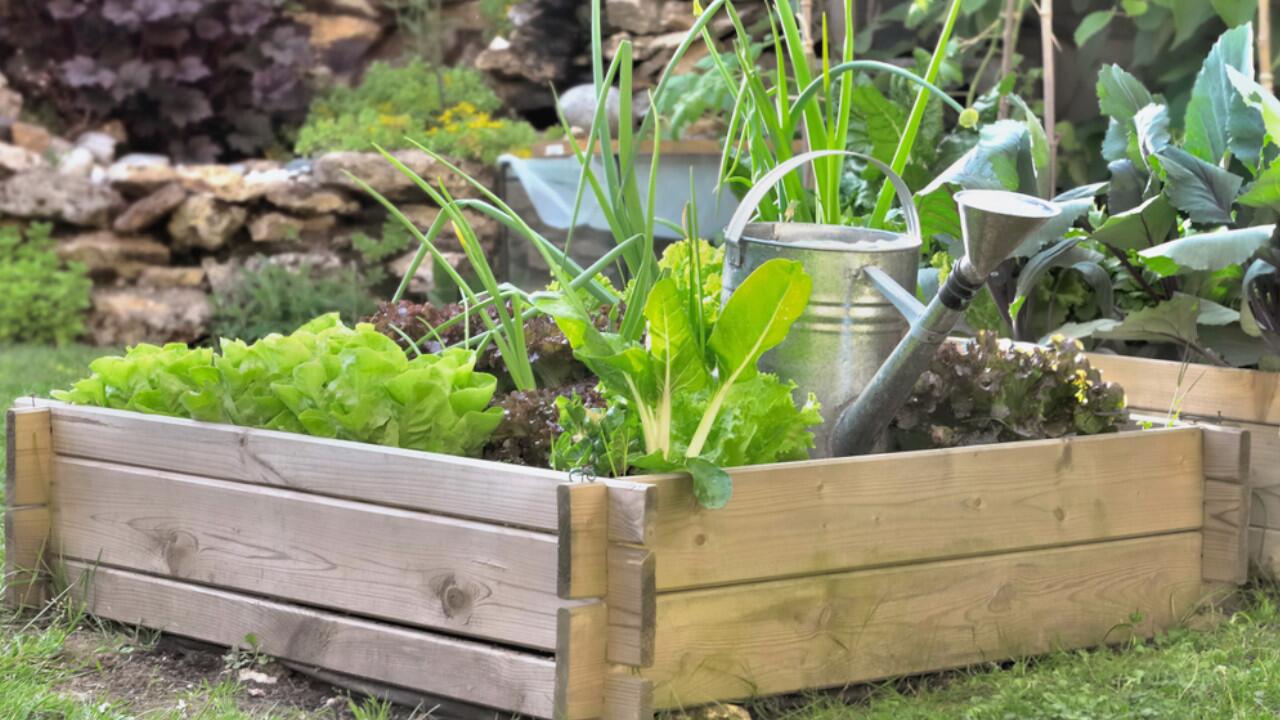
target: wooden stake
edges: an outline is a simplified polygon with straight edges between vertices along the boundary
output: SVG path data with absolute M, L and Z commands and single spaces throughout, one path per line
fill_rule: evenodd
M 1044 128 L 1048 143 L 1049 159 L 1048 173 L 1049 177 L 1048 188 L 1050 197 L 1056 194 L 1057 180 L 1057 155 L 1058 139 L 1056 135 L 1056 96 L 1055 47 L 1056 43 L 1053 32 L 1053 0 L 1041 0 L 1039 9 L 1043 72 Z
M 1269 92 L 1273 91 L 1272 57 L 1270 44 L 1270 0 L 1260 0 L 1258 7 L 1258 29 L 1259 83 Z

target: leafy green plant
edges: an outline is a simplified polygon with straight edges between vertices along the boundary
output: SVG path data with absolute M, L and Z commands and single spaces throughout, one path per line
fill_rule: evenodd
M 1259 363 L 1267 350 L 1255 323 L 1243 316 L 1242 280 L 1249 262 L 1271 237 L 1280 202 L 1280 166 L 1274 162 L 1280 130 L 1280 102 L 1253 81 L 1252 27 L 1246 24 L 1223 33 L 1203 62 L 1185 111 L 1181 138 L 1171 129 L 1170 108 L 1132 75 L 1117 66 L 1104 67 L 1098 78 L 1099 105 L 1110 125 L 1101 151 L 1112 173 L 1109 184 L 1086 186 L 1056 198 L 1064 211 L 1059 222 L 1025 251 L 1026 264 L 1006 274 L 1003 293 L 996 293 L 1016 337 L 1029 339 L 1054 332 L 1108 341 L 1169 344 L 1210 362 L 1249 365 Z M 1044 294 L 1044 283 L 1061 288 L 1082 278 L 1092 291 L 1095 303 L 1064 301 L 1059 291 Z M 1094 206 L 1105 190 L 1105 212 Z
M 592 427 L 581 424 L 594 420 L 585 410 L 566 403 L 561 421 L 566 428 L 553 459 L 581 463 L 600 473 L 622 474 L 633 468 L 657 471 L 684 470 L 693 476 L 695 497 L 707 508 L 723 507 L 731 493 L 731 482 L 723 467 L 804 458 L 814 439 L 806 428 L 822 421 L 814 397 L 797 409 L 792 397 L 795 385 L 756 370 L 761 355 L 781 342 L 807 304 L 812 282 L 797 262 L 775 259 L 758 267 L 724 304 L 713 324 L 705 323 L 703 281 L 697 262 L 690 264 L 684 285 L 694 292 L 684 292 L 670 273 L 656 282 L 644 309 L 648 343 L 629 342 L 619 334 L 600 332 L 571 306 L 554 297 L 541 300 L 537 306 L 554 317 L 574 348 L 576 356 L 600 378 L 606 400 L 615 413 L 613 422 Z M 625 408 L 626 417 L 618 417 L 616 408 Z M 620 431 L 626 443 L 616 442 Z
M 372 312 L 377 304 L 368 290 L 370 280 L 354 268 L 346 267 L 332 273 L 322 273 L 304 265 L 295 271 L 273 264 L 265 264 L 257 270 L 243 270 L 227 290 L 213 293 L 211 299 L 214 311 L 210 326 L 211 334 L 216 337 L 236 338 L 252 342 L 274 333 L 286 333 L 317 316 L 334 311 L 347 320 L 353 321 Z
M 124 357 L 102 357 L 90 364 L 92 374 L 68 391 L 54 391 L 54 397 L 67 402 L 264 428 L 450 454 L 477 455 L 501 419 L 502 409 L 488 407 L 498 383 L 493 375 L 474 371 L 475 353 L 458 348 L 410 359 L 394 342 L 366 323 L 348 329 L 334 313 L 314 319 L 288 336 L 271 335 L 251 344 L 238 340 L 223 340 L 219 352 L 172 343 L 163 347 L 143 344 L 130 349 Z
M 1058 336 L 1051 339 L 1048 347 L 1022 345 L 999 339 L 996 334 L 983 332 L 969 342 L 946 344 L 940 348 L 929 369 L 918 380 L 911 398 L 895 417 L 891 431 L 900 446 L 909 449 L 952 447 L 1020 440 L 1053 438 L 1114 432 L 1128 420 L 1123 390 L 1117 385 L 1103 381 L 1099 372 L 1091 366 L 1079 342 Z
M 304 154 L 341 150 L 365 151 L 377 146 L 393 149 L 410 148 L 410 138 L 450 157 L 491 163 L 503 152 L 519 150 L 534 143 L 538 134 L 528 123 L 492 117 L 503 105 L 479 71 L 466 67 L 438 69 L 415 57 L 401 68 L 374 62 L 356 87 L 335 87 L 314 101 L 305 124 L 299 131 L 295 151 Z
M 56 253 L 50 237 L 51 227 L 47 224 L 34 224 L 24 231 L 13 225 L 0 227 L 0 344 L 17 342 L 69 344 L 85 332 L 85 315 L 90 305 L 91 282 L 83 265 L 76 263 L 63 263 Z
M 750 185 L 794 155 L 794 143 L 802 137 L 809 150 L 844 150 L 848 144 L 856 107 L 866 113 L 871 99 L 866 91 L 858 98 L 855 71 L 890 73 L 918 85 L 919 90 L 905 123 L 887 129 L 894 134 L 892 156 L 887 160 L 895 172 L 901 173 L 913 150 L 931 96 L 952 106 L 961 116 L 961 123 L 970 127 L 977 118 L 934 84 L 962 3 L 952 0 L 947 21 L 924 77 L 891 64 L 854 59 L 853 2 L 845 2 L 842 62 L 832 67 L 825 31 L 822 40 L 820 66 L 805 41 L 790 0 L 776 0 L 771 6 L 772 43 L 782 68 L 771 76 L 775 87 L 767 87 L 752 52 L 753 40 L 731 1 L 723 6 L 735 30 L 734 55 L 739 83 L 726 62 L 716 63 L 726 85 L 735 88 L 734 105 L 721 167 L 725 181 Z M 789 173 L 758 209 L 761 219 L 842 224 L 847 220 L 842 193 L 846 166 L 841 158 L 827 156 L 814 160 L 813 189 L 805 187 L 800 169 Z M 867 225 L 883 227 L 892 197 L 892 188 L 884 184 Z M 715 60 L 720 58 L 710 33 L 701 33 Z M 747 176 L 742 178 L 738 166 L 746 167 Z

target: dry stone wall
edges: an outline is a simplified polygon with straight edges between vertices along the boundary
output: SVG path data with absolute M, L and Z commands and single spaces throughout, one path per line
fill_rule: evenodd
M 359 189 L 348 172 L 404 206 L 405 213 L 424 231 L 439 212 L 419 189 L 376 153 L 335 153 L 284 163 L 260 160 L 224 165 L 179 165 L 162 156 L 133 154 L 115 158 L 113 139 L 104 133 L 86 133 L 72 142 L 52 137 L 33 142 L 34 130 L 18 122 L 0 145 L 0 220 L 53 222 L 60 256 L 85 264 L 95 284 L 90 324 L 94 343 L 120 345 L 141 342 L 194 341 L 205 336 L 211 313 L 210 292 L 228 288 L 243 268 L 256 269 L 267 263 L 325 273 L 361 262 L 350 241 L 358 232 L 377 237 L 388 215 Z M 433 184 L 441 181 L 460 197 L 471 194 L 458 178 L 423 152 L 403 151 L 397 157 Z M 487 218 L 474 217 L 477 232 L 492 250 L 499 228 Z M 465 261 L 449 230 L 441 243 L 447 257 L 460 268 Z M 432 282 L 429 266 L 416 276 L 411 290 L 426 293 Z M 386 261 L 388 273 L 403 273 L 409 264 L 407 254 Z M 463 164 L 477 178 L 492 180 L 492 170 Z

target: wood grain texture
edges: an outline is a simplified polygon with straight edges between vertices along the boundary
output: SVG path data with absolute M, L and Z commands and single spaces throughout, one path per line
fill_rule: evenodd
M 654 691 L 652 681 L 639 676 L 631 668 L 621 667 L 609 672 L 606 677 L 606 688 L 605 703 L 603 720 L 651 720 L 654 716 Z
M 1177 407 L 1181 414 L 1276 425 L 1280 423 L 1280 373 L 1199 365 L 1187 365 L 1176 362 L 1093 353 L 1089 355 L 1090 363 L 1101 371 L 1105 380 L 1118 383 L 1124 388 L 1131 407 L 1166 413 Z
M 650 546 L 655 553 L 658 591 L 1049 546 L 1200 528 L 1203 518 L 1201 433 L 1195 428 L 1176 428 L 1067 439 L 827 460 L 733 469 L 734 499 L 723 509 L 707 511 L 695 504 L 687 477 L 657 478 L 656 528 Z
M 608 659 L 612 662 L 630 666 L 645 667 L 652 664 L 654 653 L 656 592 L 655 581 L 655 556 L 646 547 L 614 544 L 609 547 L 608 593 L 606 597 L 608 608 Z
M 583 720 L 600 717 L 604 707 L 606 664 L 607 612 L 602 601 L 593 604 L 560 609 L 558 619 L 558 644 L 556 654 L 556 670 L 555 719 L 560 720 Z
M 1263 576 L 1273 580 L 1280 579 L 1280 531 L 1258 527 L 1249 527 L 1250 557 L 1254 568 Z
M 1206 480 L 1205 487 L 1203 541 L 1203 577 L 1206 581 L 1242 585 L 1248 581 L 1249 559 L 1248 524 L 1249 513 L 1250 488 L 1246 485 L 1218 480 Z
M 71 406 L 45 401 L 53 416 L 55 453 L 59 454 L 281 488 L 554 532 L 558 529 L 556 488 L 570 478 L 564 473 L 472 459 L 285 433 L 88 407 Z
M 50 530 L 50 511 L 42 505 L 6 509 L 4 520 L 5 559 L 4 564 L 4 603 L 11 609 L 40 607 L 50 598 L 47 568 L 45 562 Z
M 6 472 L 4 501 L 7 507 L 17 507 L 29 505 L 45 505 L 48 501 L 48 492 L 52 471 L 52 447 L 50 412 L 43 408 L 12 408 L 6 412 Z
M 555 662 L 550 656 L 520 652 L 267 600 L 106 567 L 69 562 L 68 575 L 87 585 L 87 610 L 94 615 L 130 625 L 139 625 L 226 646 L 241 646 L 246 635 L 255 634 L 260 649 L 266 654 L 423 692 L 448 696 L 535 717 L 550 718 L 553 713 Z
M 1250 482 L 1251 446 L 1251 433 L 1245 429 L 1216 425 L 1202 424 L 1197 426 L 1203 430 L 1204 473 L 1206 478 L 1245 486 Z
M 640 673 L 654 682 L 656 707 L 662 709 L 892 677 L 1127 639 L 1130 631 L 1146 636 L 1177 623 L 1200 598 L 1200 533 L 1191 532 L 1086 545 L 659 595 L 656 664 Z M 1144 614 L 1141 622 L 1129 625 L 1136 610 Z
M 285 599 L 551 651 L 556 648 L 556 609 L 567 603 L 556 596 L 557 542 L 553 535 L 243 484 L 58 456 L 53 496 L 55 548 L 68 557 Z
M 639 482 L 620 480 L 610 480 L 605 483 L 609 489 L 609 541 L 634 544 L 649 544 L 654 537 L 656 517 L 657 489 L 653 484 L 671 476 L 664 475 L 651 477 Z
M 559 550 L 558 592 L 561 598 L 590 598 L 603 597 L 606 591 L 606 582 L 608 515 L 608 490 L 602 483 L 567 483 L 559 486 L 557 495 L 559 524 L 558 534 Z

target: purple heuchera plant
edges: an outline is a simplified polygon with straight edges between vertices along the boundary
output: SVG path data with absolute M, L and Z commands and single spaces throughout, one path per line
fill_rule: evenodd
M 311 98 L 306 76 L 312 57 L 307 28 L 285 14 L 286 0 L 14 0 L 0 31 L 0 54 L 7 77 L 30 98 L 48 101 L 61 117 L 85 126 L 109 119 L 120 119 L 129 131 L 131 149 L 169 153 L 183 159 L 204 161 L 257 154 L 279 141 L 280 135 L 303 120 Z

